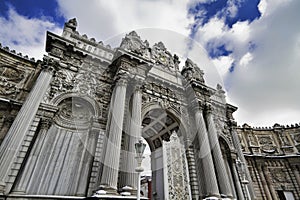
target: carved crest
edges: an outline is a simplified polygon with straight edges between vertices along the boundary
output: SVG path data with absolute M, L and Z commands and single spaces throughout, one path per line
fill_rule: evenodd
M 152 60 L 157 64 L 161 64 L 166 67 L 173 70 L 175 69 L 175 64 L 173 59 L 174 59 L 172 55 L 166 48 L 162 42 L 160 42 L 155 44 L 154 44 L 152 48 Z
M 143 41 L 141 39 L 137 34 L 135 31 L 133 31 L 131 32 L 125 36 L 122 41 L 120 47 L 126 50 L 143 57 L 143 58 L 150 59 L 150 57 L 149 44 L 147 40 Z
M 271 140 L 271 136 L 260 136 L 258 140 L 259 140 L 259 143 L 261 147 L 261 150 L 266 153 L 274 153 L 276 151 L 276 147 L 273 143 L 272 138 Z
M 189 80 L 194 79 L 200 81 L 202 83 L 204 83 L 205 82 L 203 77 L 204 73 L 191 59 L 187 58 L 187 59 L 181 73 L 185 78 Z

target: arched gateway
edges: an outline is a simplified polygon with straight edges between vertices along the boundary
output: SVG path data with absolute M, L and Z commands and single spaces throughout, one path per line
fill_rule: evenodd
M 0 194 L 13 198 L 29 199 L 36 198 L 49 198 L 64 199 L 70 196 L 79 198 L 91 195 L 96 191 L 101 190 L 100 198 L 119 198 L 125 186 L 130 187 L 131 199 L 136 193 L 137 175 L 134 171 L 136 165 L 134 145 L 141 136 L 148 142 L 151 150 L 153 189 L 152 199 L 244 199 L 244 195 L 253 195 L 253 189 L 241 184 L 242 172 L 236 168 L 236 160 L 244 160 L 242 153 L 237 154 L 240 148 L 235 129 L 236 124 L 231 115 L 237 108 L 226 103 L 224 92 L 219 84 L 215 90 L 205 84 L 202 71 L 190 59 L 186 60 L 181 71 L 179 69 L 180 62 L 177 56 L 170 53 L 161 41 L 151 47 L 134 32 L 127 34 L 118 48 L 113 49 L 76 32 L 77 23 L 74 18 L 65 24 L 63 35 L 59 36 L 48 32 L 46 48 L 49 55 L 36 67 L 42 71 L 2 143 L 0 151 Z M 249 176 L 246 171 L 247 179 L 251 181 Z

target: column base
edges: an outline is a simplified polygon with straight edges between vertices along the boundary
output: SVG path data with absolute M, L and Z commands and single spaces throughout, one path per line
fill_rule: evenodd
M 121 195 L 125 194 L 126 195 L 124 196 L 128 196 L 126 194 L 133 195 L 131 196 L 136 196 L 137 194 L 137 189 L 134 188 L 129 186 L 124 186 L 122 189 Z
M 5 191 L 5 185 L 6 187 L 5 183 L 1 182 L 0 183 L 0 195 L 4 195 Z
M 206 200 L 218 200 L 222 199 L 219 194 L 208 194 L 210 195 L 205 195 L 207 196 L 203 199 Z
M 209 196 L 211 197 L 207 197 L 202 200 L 237 200 L 234 198 L 223 197 Z
M 96 194 L 99 195 L 118 195 L 117 188 L 111 187 L 113 186 L 104 185 L 100 185 L 99 190 L 96 191 Z

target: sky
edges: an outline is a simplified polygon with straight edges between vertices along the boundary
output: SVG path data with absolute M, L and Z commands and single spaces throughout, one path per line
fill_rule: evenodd
M 114 42 L 126 33 L 135 30 L 152 45 L 162 39 L 171 52 L 180 52 L 181 57 L 192 57 L 201 69 L 205 72 L 204 76 L 209 86 L 216 87 L 216 80 L 220 81 L 226 93 L 228 102 L 238 107 L 234 116 L 239 125 L 246 123 L 252 126 L 272 126 L 276 123 L 289 125 L 300 122 L 300 11 L 300 0 L 125 0 L 88 0 L 10 0 L 0 0 L 0 44 L 40 60 L 45 53 L 45 36 L 47 30 L 60 35 L 65 21 L 76 17 L 78 22 L 78 31 L 105 43 Z M 214 69 L 217 73 L 218 79 L 212 78 Z

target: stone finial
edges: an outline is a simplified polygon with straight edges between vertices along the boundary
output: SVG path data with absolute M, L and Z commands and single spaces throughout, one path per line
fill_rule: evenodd
M 130 52 L 138 55 L 147 59 L 151 59 L 150 58 L 149 44 L 148 41 L 142 41 L 140 37 L 135 31 L 131 31 L 130 33 L 126 34 L 125 38 L 123 38 L 121 43 L 120 46 L 122 48 Z
M 179 70 L 179 66 L 180 62 L 179 57 L 175 54 L 174 53 L 173 57 L 175 68 L 175 70 Z
M 77 27 L 77 22 L 76 18 L 72 18 L 74 19 L 71 19 L 67 22 L 65 24 L 65 28 L 69 28 L 73 31 L 75 31 Z
M 203 70 L 200 69 L 191 59 L 187 58 L 185 62 L 185 65 L 182 70 L 181 73 L 185 78 L 189 80 L 194 79 L 202 83 L 205 83 L 204 78 L 203 79 L 204 74 Z
M 273 128 L 282 128 L 282 126 L 280 124 L 276 123 L 273 125 Z
M 245 123 L 241 126 L 244 128 L 251 128 L 251 126 L 250 126 L 246 123 Z
M 222 86 L 218 83 L 216 88 L 218 89 L 216 90 L 223 90 Z

